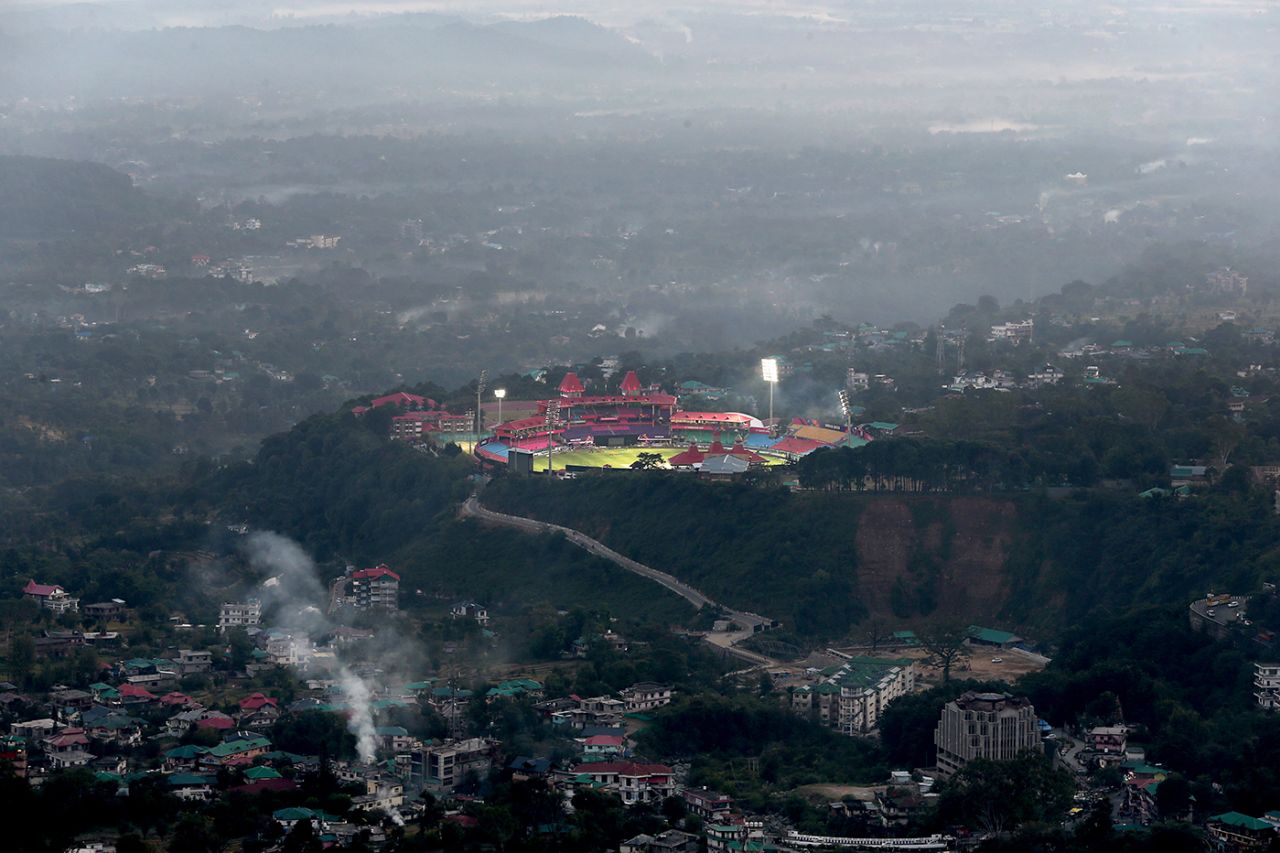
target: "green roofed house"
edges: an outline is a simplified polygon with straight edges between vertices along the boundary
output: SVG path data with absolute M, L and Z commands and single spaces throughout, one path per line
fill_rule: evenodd
M 1213 840 L 1217 849 L 1239 851 L 1265 851 L 1278 836 L 1276 824 L 1236 812 L 1227 812 L 1209 818 L 1206 825 L 1210 836 Z
M 1011 632 L 971 625 L 967 630 L 967 641 L 969 645 L 986 646 L 1004 649 L 1012 647 L 1023 639 Z
M 902 645 L 913 646 L 918 645 L 919 641 L 917 636 L 914 631 L 908 630 L 902 630 L 893 632 L 893 640 Z
M 214 764 L 233 765 L 246 763 L 270 750 L 271 742 L 265 738 L 254 738 L 227 742 L 211 748 L 206 755 L 206 759 L 211 759 Z
M 264 766 L 256 766 L 245 770 L 243 775 L 245 780 L 253 782 L 271 779 L 278 779 L 283 778 L 281 774 L 273 768 Z

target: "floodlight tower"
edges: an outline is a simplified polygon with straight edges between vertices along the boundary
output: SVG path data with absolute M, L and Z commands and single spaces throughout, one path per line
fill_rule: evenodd
M 838 393 L 840 408 L 845 422 L 847 433 L 852 436 L 852 413 L 849 394 L 847 390 L 840 390 Z
M 553 431 L 555 423 L 558 418 L 560 406 L 559 402 L 553 400 L 548 403 L 545 422 L 547 430 L 547 451 L 548 465 L 547 472 L 549 476 L 552 474 L 552 461 Z
M 478 443 L 481 435 L 483 423 L 483 418 L 481 404 L 481 397 L 485 387 L 487 376 L 487 371 L 482 369 L 477 384 L 477 399 L 475 425 L 475 432 L 476 442 Z
M 497 423 L 502 424 L 502 410 L 503 400 L 506 395 L 506 389 L 502 388 L 495 388 L 493 393 L 498 402 L 498 412 Z
M 771 433 L 773 428 L 773 402 L 774 386 L 778 381 L 778 362 L 776 358 L 763 358 L 761 361 L 762 379 L 769 385 L 769 426 Z

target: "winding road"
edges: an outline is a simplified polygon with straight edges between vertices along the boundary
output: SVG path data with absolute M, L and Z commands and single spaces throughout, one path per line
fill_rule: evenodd
M 513 528 L 529 534 L 561 533 L 571 543 L 628 571 L 660 585 L 683 598 L 699 610 L 706 605 L 717 608 L 732 622 L 743 630 L 728 632 L 710 632 L 703 638 L 709 643 L 731 655 L 756 666 L 775 666 L 778 661 L 752 651 L 736 647 L 737 643 L 771 626 L 771 620 L 756 614 L 733 610 L 717 603 L 698 590 L 684 583 L 668 573 L 640 563 L 617 552 L 578 530 L 525 517 L 505 514 L 487 509 L 480 504 L 477 496 L 473 493 L 460 507 L 459 515 Z

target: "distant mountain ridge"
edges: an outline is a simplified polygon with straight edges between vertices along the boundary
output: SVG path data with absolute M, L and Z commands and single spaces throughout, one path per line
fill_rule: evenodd
M 230 95 L 259 91 L 298 90 L 319 93 L 350 93 L 433 85 L 557 85 L 657 66 L 657 60 L 621 35 L 581 18 L 560 17 L 537 21 L 479 25 L 458 21 L 414 21 L 401 26 L 305 26 L 266 30 L 240 26 L 133 31 L 82 31 L 0 35 L 0 96 L 13 98 Z

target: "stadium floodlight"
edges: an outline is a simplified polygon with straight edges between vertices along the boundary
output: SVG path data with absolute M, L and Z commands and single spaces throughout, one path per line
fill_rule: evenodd
M 498 402 L 498 412 L 497 423 L 502 424 L 502 410 L 503 400 L 506 395 L 506 388 L 495 388 L 493 393 Z
M 553 400 L 548 403 L 546 411 L 547 445 L 547 451 L 548 465 L 547 472 L 549 476 L 552 474 L 552 458 L 553 436 L 554 427 L 558 418 L 560 409 L 559 402 Z
M 851 434 L 852 431 L 852 411 L 850 403 L 850 397 L 848 391 L 843 389 L 838 392 L 838 397 L 842 414 L 844 418 L 847 429 Z
M 487 376 L 487 371 L 482 369 L 478 378 L 476 392 L 477 396 L 477 400 L 475 420 L 475 442 L 479 442 L 481 433 L 483 428 L 483 417 L 481 405 L 482 394 L 485 388 Z
M 763 380 L 769 385 L 769 429 L 773 430 L 773 392 L 774 386 L 779 381 L 778 368 L 778 362 L 776 358 L 763 358 L 761 361 L 761 367 Z

